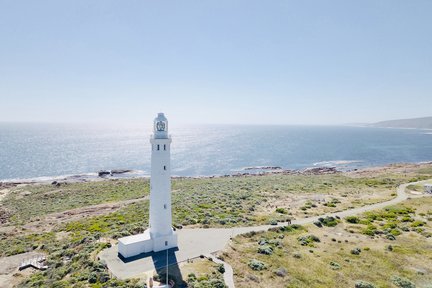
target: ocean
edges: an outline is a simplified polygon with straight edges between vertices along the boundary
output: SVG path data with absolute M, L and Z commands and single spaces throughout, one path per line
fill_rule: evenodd
M 171 158 L 172 174 L 178 176 L 203 176 L 231 174 L 248 171 L 245 167 L 268 166 L 278 166 L 284 169 L 300 169 L 319 166 L 333 166 L 345 170 L 403 162 L 419 162 L 432 160 L 432 134 L 428 130 L 335 126 L 254 126 L 205 125 L 170 127 L 172 138 Z M 137 175 L 148 175 L 150 168 L 150 147 L 149 138 L 152 131 L 150 126 L 128 125 L 41 124 L 0 123 L 0 180 L 21 179 L 67 175 L 87 174 L 92 175 L 100 170 L 121 169 L 134 169 Z

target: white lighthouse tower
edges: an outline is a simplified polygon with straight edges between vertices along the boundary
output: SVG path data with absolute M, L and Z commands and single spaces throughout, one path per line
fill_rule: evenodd
M 143 234 L 130 236 L 119 239 L 118 253 L 122 258 L 127 258 L 154 251 L 155 252 L 172 248 L 177 247 L 177 234 L 173 231 L 172 224 L 171 193 L 170 154 L 170 150 L 171 138 L 168 134 L 168 121 L 162 112 L 154 120 L 154 132 L 150 140 L 152 148 L 151 159 L 150 199 L 149 229 L 145 230 Z
M 159 113 L 154 122 L 154 132 L 150 141 L 152 145 L 151 164 L 150 197 L 150 235 L 153 240 L 153 251 L 159 251 L 174 247 L 177 247 L 177 236 L 174 232 L 172 226 L 171 191 L 170 158 L 170 150 L 171 138 L 168 134 L 168 122 L 163 113 Z

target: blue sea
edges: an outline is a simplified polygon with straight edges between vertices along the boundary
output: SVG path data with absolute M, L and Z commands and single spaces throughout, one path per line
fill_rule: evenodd
M 432 160 L 432 132 L 427 130 L 334 126 L 249 126 L 208 125 L 200 126 L 169 127 L 172 138 L 172 174 L 179 176 L 202 176 L 232 174 L 245 171 L 244 167 L 259 166 L 279 166 L 285 169 L 298 169 L 320 166 L 334 166 L 344 170 L 402 162 L 419 162 Z M 150 142 L 151 127 L 136 125 L 108 125 L 0 123 L 0 180 L 21 179 L 94 173 L 100 170 L 121 169 L 134 169 L 141 175 L 148 175 L 150 167 Z

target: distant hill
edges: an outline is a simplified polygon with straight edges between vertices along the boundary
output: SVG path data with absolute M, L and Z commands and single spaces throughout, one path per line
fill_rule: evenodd
M 405 119 L 395 120 L 383 121 L 371 124 L 369 126 L 375 127 L 392 128 L 407 128 L 428 129 L 432 129 L 432 117 L 425 117 L 421 118 Z

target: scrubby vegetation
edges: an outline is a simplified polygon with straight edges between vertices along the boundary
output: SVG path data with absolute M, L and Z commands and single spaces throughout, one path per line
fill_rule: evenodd
M 94 287 L 132 287 L 142 287 L 142 285 L 138 285 L 136 280 L 121 281 L 111 277 L 106 267 L 103 263 L 96 261 L 94 255 L 111 244 L 100 242 L 94 236 L 86 235 L 70 235 L 72 236 L 60 241 L 49 237 L 49 241 L 44 241 L 39 249 L 47 253 L 47 263 L 49 267 L 46 271 L 34 273 L 18 287 L 69 287 L 73 285 L 75 287 L 86 287 L 91 284 Z
M 203 227 L 212 226 L 231 226 L 265 224 L 271 221 L 284 221 L 293 217 L 301 217 L 305 215 L 316 215 L 381 201 L 391 198 L 396 186 L 402 183 L 413 179 L 412 175 L 389 174 L 372 177 L 353 178 L 342 175 L 317 175 L 313 176 L 299 175 L 274 175 L 247 177 L 202 178 L 198 179 L 186 178 L 174 179 L 172 184 L 173 194 L 174 223 L 181 226 L 196 225 Z M 50 184 L 44 185 L 33 185 L 15 188 L 3 202 L 4 208 L 12 212 L 13 216 L 9 220 L 16 224 L 21 224 L 29 220 L 36 220 L 48 214 L 98 204 L 141 198 L 149 195 L 149 179 L 132 179 L 130 180 L 113 180 L 83 183 L 64 183 L 59 186 Z M 287 205 L 291 200 L 305 195 L 311 195 L 309 200 L 297 206 Z M 421 175 L 415 179 L 426 179 L 429 175 Z M 314 195 L 321 195 L 317 200 Z
M 425 287 L 432 282 L 432 252 L 430 248 L 432 244 L 432 238 L 428 238 L 428 233 L 432 232 L 432 222 L 427 219 L 432 211 L 432 197 L 419 199 L 412 199 L 401 205 L 393 206 L 360 215 L 355 218 L 348 218 L 332 227 L 309 225 L 296 230 L 289 226 L 271 229 L 267 232 L 244 235 L 234 238 L 232 248 L 228 248 L 224 253 L 225 261 L 231 264 L 236 275 L 236 287 L 354 287 L 362 288 L 385 287 Z M 363 229 L 372 224 L 379 232 L 372 237 L 363 233 Z M 265 269 L 255 270 L 251 268 L 251 261 L 265 263 Z M 286 271 L 286 277 L 275 277 L 275 271 L 282 266 Z M 272 254 L 260 253 L 259 247 L 272 247 Z M 393 240 L 387 239 L 386 234 L 393 236 L 395 228 L 401 233 Z M 415 222 L 424 226 L 410 227 Z M 410 229 L 406 231 L 400 229 L 406 225 Z M 423 228 L 421 233 L 416 228 Z M 407 221 L 408 216 L 413 220 Z
M 416 208 L 408 204 L 399 204 L 401 205 L 391 206 L 379 211 L 368 212 L 359 217 L 349 217 L 345 218 L 346 222 L 357 225 L 350 226 L 351 231 L 358 231 L 363 234 L 373 237 L 383 237 L 390 240 L 395 240 L 397 236 L 407 232 L 416 232 L 423 236 L 428 238 L 432 236 L 430 232 L 423 228 L 427 223 L 428 219 L 426 212 L 416 214 Z
M 14 213 L 10 220 L 17 224 L 21 224 L 25 221 L 46 215 L 50 213 L 64 211 L 76 208 L 110 202 L 114 202 L 144 197 L 149 194 L 149 179 L 130 179 L 128 180 L 115 180 L 79 183 L 64 183 L 59 186 L 50 184 L 38 185 L 29 185 L 15 189 L 7 196 L 2 205 Z
M 149 181 L 145 179 L 136 179 L 53 185 L 33 185 L 13 188 L 2 204 L 2 211 L 11 212 L 2 226 L 14 225 L 13 229 L 0 233 L 0 257 L 31 251 L 46 253 L 49 269 L 43 272 L 36 272 L 24 280 L 20 287 L 139 287 L 137 280 L 123 281 L 112 279 L 103 263 L 98 262 L 96 256 L 99 251 L 109 246 L 116 238 L 144 231 L 148 222 L 148 201 L 144 198 L 149 192 Z M 405 237 L 418 237 L 429 240 L 432 209 L 414 209 L 415 205 L 403 205 L 341 221 L 333 217 L 321 217 L 318 222 L 321 228 L 292 225 L 276 227 L 265 233 L 249 233 L 234 239 L 234 250 L 224 256 L 227 262 L 233 262 L 239 287 L 270 287 L 279 287 L 277 283 L 288 283 L 289 287 L 334 287 L 334 272 L 355 277 L 341 281 L 354 287 L 354 281 L 367 281 L 378 287 L 389 284 L 388 276 L 383 280 L 370 276 L 376 274 L 376 266 L 401 272 L 400 276 L 415 282 L 417 278 L 410 272 L 401 269 L 392 257 L 386 260 L 389 253 L 403 260 L 402 255 L 429 255 L 422 245 L 405 245 Z M 380 174 L 375 176 L 319 175 L 314 176 L 296 175 L 274 175 L 247 177 L 229 177 L 196 179 L 182 178 L 173 180 L 173 214 L 175 226 L 179 229 L 185 226 L 194 227 L 232 227 L 276 223 L 294 218 L 323 214 L 390 199 L 396 186 L 404 182 L 429 178 L 429 174 L 408 174 Z M 132 199 L 142 200 L 96 216 L 89 216 L 76 220 L 67 218 L 57 222 L 44 219 L 54 213 L 94 205 Z M 191 287 L 224 287 L 220 271 L 215 267 L 215 272 L 185 279 Z M 342 242 L 342 237 L 331 241 L 327 234 L 334 234 L 331 229 L 366 238 L 365 243 Z M 372 236 L 387 245 L 378 248 L 370 243 Z M 34 229 L 29 229 L 23 224 L 29 221 L 37 223 Z M 362 247 L 360 255 L 352 255 L 349 250 Z M 317 277 L 322 281 L 318 286 L 311 280 Z M 384 248 L 392 242 L 392 250 Z M 432 266 L 428 259 L 425 264 Z M 313 271 L 314 275 L 309 275 L 308 271 Z

